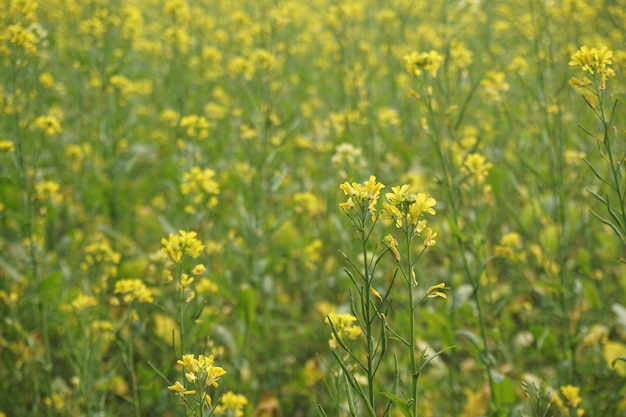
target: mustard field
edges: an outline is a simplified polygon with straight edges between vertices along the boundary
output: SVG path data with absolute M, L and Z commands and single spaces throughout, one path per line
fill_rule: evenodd
M 140 416 L 329 417 L 626 417 L 626 111 L 626 4 L 625 0 L 499 1 L 477 0 L 3 0 L 0 9 L 0 417 L 43 416 L 97 417 Z

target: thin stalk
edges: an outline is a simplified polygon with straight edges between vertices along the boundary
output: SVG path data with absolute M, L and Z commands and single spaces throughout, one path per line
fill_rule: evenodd
M 413 268 L 412 254 L 411 252 L 412 228 L 407 225 L 405 228 L 407 267 L 408 267 L 406 279 L 408 284 L 409 289 L 408 293 L 409 297 L 409 318 L 410 322 L 409 329 L 409 348 L 411 368 L 411 396 L 413 400 L 411 404 L 411 415 L 417 417 L 417 401 L 418 379 L 419 375 L 415 349 L 415 314 L 414 297 Z
M 492 402 L 497 405 L 499 402 L 496 396 L 495 383 L 491 374 L 491 364 L 487 362 L 488 354 L 487 341 L 487 337 L 484 312 L 479 298 L 480 283 L 476 275 L 472 273 L 466 253 L 463 246 L 463 241 L 460 235 L 455 233 L 455 241 L 460 252 L 463 265 L 463 269 L 465 274 L 473 288 L 472 296 L 477 308 L 480 328 L 480 336 L 482 344 L 482 350 L 480 354 L 484 359 L 483 363 L 486 368 L 487 378 L 492 398 Z M 456 222 L 459 217 L 459 212 L 453 190 L 453 185 L 450 179 L 450 171 L 439 139 L 441 136 L 438 124 L 433 122 L 433 133 L 430 137 L 435 149 L 440 166 L 443 173 L 443 181 L 453 221 Z M 431 120 L 435 121 L 435 115 L 430 98 L 427 102 L 427 107 Z
M 375 409 L 374 384 L 374 374 L 373 370 L 374 366 L 374 349 L 372 337 L 372 329 L 371 306 L 370 299 L 371 295 L 370 291 L 372 278 L 370 272 L 369 264 L 367 256 L 367 242 L 368 238 L 363 228 L 363 232 L 361 238 L 364 269 L 364 278 L 366 287 L 363 292 L 362 297 L 365 296 L 364 304 L 361 308 L 364 310 L 365 334 L 367 341 L 367 366 L 368 388 L 368 398 L 372 408 Z M 367 214 L 367 210 L 363 208 L 362 217 L 362 225 L 365 225 L 365 221 Z

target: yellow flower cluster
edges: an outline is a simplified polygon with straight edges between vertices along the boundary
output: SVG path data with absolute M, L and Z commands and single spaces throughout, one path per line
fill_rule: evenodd
M 571 56 L 570 66 L 577 67 L 592 75 L 596 75 L 600 77 L 599 89 L 604 91 L 607 79 L 615 75 L 614 70 L 608 66 L 612 64 L 613 52 L 604 46 L 599 49 L 595 48 L 590 48 L 584 45 Z M 588 79 L 579 80 L 573 77 L 569 83 L 580 88 L 590 84 Z
M 192 231 L 188 232 L 180 230 L 178 235 L 170 233 L 168 238 L 163 238 L 161 242 L 164 246 L 161 250 L 170 260 L 176 264 L 180 264 L 184 255 L 190 256 L 192 258 L 197 258 L 204 249 L 204 245 L 196 238 L 197 233 Z
M 467 156 L 460 170 L 466 175 L 473 178 L 475 184 L 483 184 L 485 181 L 493 165 L 492 163 L 486 161 L 486 159 L 483 155 L 476 153 L 472 153 Z
M 340 345 L 335 335 L 335 332 L 341 338 L 346 337 L 352 341 L 361 335 L 362 331 L 360 327 L 354 324 L 358 319 L 353 315 L 348 313 L 329 313 L 325 319 L 325 323 L 334 328 L 334 332 L 331 331 L 331 337 L 328 343 L 331 349 L 335 349 Z
M 244 415 L 243 408 L 248 404 L 248 400 L 244 395 L 238 394 L 228 391 L 221 396 L 220 404 L 215 407 L 214 413 L 217 415 L 225 415 L 230 409 L 235 417 L 241 417 Z
M 552 401 L 559 410 L 566 415 L 575 415 L 580 417 L 584 415 L 584 409 L 578 407 L 583 399 L 580 396 L 580 388 L 571 385 L 560 386 L 560 391 L 561 395 L 555 392 L 552 396 Z
M 214 180 L 215 175 L 215 171 L 208 168 L 202 169 L 198 167 L 192 167 L 189 171 L 184 174 L 180 188 L 183 195 L 191 195 L 194 206 L 196 206 L 206 201 L 206 208 L 214 207 L 217 203 L 216 195 L 220 193 L 219 185 L 217 181 Z M 185 211 L 191 213 L 195 213 L 195 207 L 190 206 L 185 208 Z
M 141 303 L 151 303 L 153 300 L 153 295 L 151 290 L 139 279 L 121 279 L 115 283 L 114 294 L 123 294 L 123 301 L 128 304 L 135 300 L 139 301 Z
M 370 176 L 369 180 L 364 182 L 362 185 L 355 182 L 351 183 L 345 182 L 340 185 L 340 189 L 349 197 L 347 201 L 339 205 L 344 211 L 352 210 L 357 203 L 360 208 L 365 209 L 371 213 L 374 213 L 377 202 L 380 195 L 380 190 L 385 187 L 383 184 L 377 181 L 375 176 Z
M 201 399 L 208 405 L 212 405 L 212 398 L 203 390 L 209 387 L 219 387 L 217 382 L 226 372 L 222 367 L 214 366 L 214 355 L 207 356 L 200 354 L 197 359 L 192 353 L 187 355 L 183 355 L 182 360 L 178 360 L 177 363 L 185 368 L 185 377 L 188 382 L 192 384 L 204 394 L 204 398 Z M 188 389 L 180 382 L 176 380 L 175 384 L 168 386 L 168 390 L 172 391 L 181 396 L 196 394 L 197 390 Z
M 437 234 L 430 229 L 426 227 L 427 221 L 421 218 L 425 212 L 434 216 L 437 212 L 432 208 L 436 203 L 435 199 L 423 193 L 414 194 L 409 192 L 409 184 L 404 185 L 392 187 L 392 193 L 387 193 L 386 197 L 388 201 L 383 203 L 381 214 L 381 218 L 393 221 L 398 229 L 405 226 L 410 228 L 411 234 L 420 235 L 424 231 L 426 235 L 424 242 L 424 247 L 435 246 Z M 396 240 L 390 235 L 383 239 L 398 261 L 400 257 Z
M 432 50 L 429 52 L 413 52 L 404 56 L 404 58 L 406 69 L 410 74 L 418 76 L 424 71 L 428 72 L 433 79 L 437 76 L 437 72 L 440 66 L 443 61 L 443 57 L 437 51 Z

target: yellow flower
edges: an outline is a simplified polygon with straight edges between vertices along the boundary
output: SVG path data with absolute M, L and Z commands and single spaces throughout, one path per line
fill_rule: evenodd
M 399 263 L 401 256 L 398 249 L 398 243 L 396 239 L 390 234 L 388 234 L 383 240 L 388 246 L 390 249 L 395 258 Z
M 186 368 L 188 372 L 184 373 L 186 378 L 189 382 L 194 382 L 199 381 L 204 383 L 204 385 L 208 386 L 219 387 L 217 382 L 226 372 L 223 368 L 214 366 L 214 356 L 212 355 L 207 356 L 203 355 L 199 355 L 197 360 L 193 354 L 183 355 L 182 359 L 176 362 Z
M 427 248 L 435 245 L 437 241 L 433 240 L 437 237 L 437 233 L 432 231 L 429 227 L 425 229 L 426 235 L 426 237 L 424 241 L 424 247 Z
M 426 294 L 428 298 L 433 298 L 440 297 L 446 299 L 447 299 L 447 295 L 442 291 L 440 290 L 449 288 L 445 287 L 445 283 L 441 283 L 436 285 L 432 286 L 427 290 Z
M 62 131 L 62 129 L 59 120 L 55 117 L 50 115 L 41 116 L 36 118 L 33 123 L 33 127 L 40 130 L 44 131 L 46 136 L 51 136 Z
M 0 140 L 0 153 L 5 152 L 14 152 L 15 150 L 15 145 L 13 141 L 7 140 Z
M 228 391 L 221 397 L 220 404 L 215 407 L 214 413 L 218 415 L 222 415 L 226 414 L 228 410 L 232 410 L 235 417 L 239 417 L 243 416 L 243 408 L 249 403 L 245 396 Z
M 561 385 L 560 390 L 567 402 L 567 405 L 572 408 L 578 408 L 578 406 L 582 400 L 579 394 L 580 388 L 570 385 L 562 386 Z
M 414 75 L 420 75 L 425 69 L 433 78 L 436 77 L 438 69 L 443 61 L 443 56 L 433 50 L 429 52 L 413 52 L 410 54 L 404 56 L 405 65 L 408 72 Z
M 116 282 L 114 290 L 114 294 L 122 294 L 124 302 L 129 303 L 137 299 L 141 303 L 151 303 L 153 299 L 152 291 L 139 279 L 122 279 Z
M 178 381 L 176 381 L 174 385 L 168 386 L 168 390 L 172 391 L 182 396 L 195 394 L 197 392 L 194 390 L 188 390 Z
M 197 258 L 204 249 L 204 245 L 196 238 L 197 234 L 196 232 L 187 232 L 180 230 L 178 236 L 170 233 L 168 238 L 163 238 L 161 242 L 163 245 L 162 251 L 173 263 L 180 263 L 184 255 L 187 255 L 193 258 Z
M 604 46 L 599 49 L 589 47 L 584 45 L 571 56 L 570 66 L 577 67 L 593 75 L 600 75 L 600 80 L 599 89 L 604 91 L 607 78 L 615 75 L 614 70 L 608 67 L 612 63 L 613 51 Z M 577 88 L 584 87 L 589 84 L 587 78 L 582 81 L 572 77 L 570 84 Z
M 204 265 L 203 264 L 199 264 L 195 266 L 192 271 L 192 274 L 198 276 L 204 274 L 206 271 L 206 269 Z
M 613 365 L 613 363 L 617 357 L 626 357 L 626 345 L 619 342 L 613 341 L 609 341 L 605 343 L 603 350 L 603 356 L 607 364 L 610 368 L 615 370 L 617 373 L 623 377 L 626 377 L 626 361 L 616 361 Z
M 613 51 L 609 50 L 606 46 L 601 47 L 601 49 L 591 48 L 591 50 L 588 46 L 584 45 L 571 56 L 570 66 L 578 67 L 587 72 L 593 75 L 593 74 L 606 72 L 608 64 L 612 64 Z
M 436 211 L 432 207 L 436 205 L 436 201 L 434 198 L 430 197 L 423 193 L 419 193 L 414 197 L 415 199 L 409 207 L 409 213 L 407 219 L 410 223 L 414 225 L 418 224 L 418 219 L 423 213 L 427 213 L 432 215 L 436 215 Z
M 407 184 L 400 186 L 396 186 L 392 187 L 392 193 L 386 193 L 386 197 L 390 204 L 397 206 L 409 200 L 409 195 L 408 197 L 407 192 L 410 186 Z
M 380 190 L 385 187 L 383 184 L 377 181 L 375 176 L 370 176 L 368 180 L 363 183 L 363 185 L 355 182 L 351 183 L 345 182 L 339 186 L 345 195 L 349 196 L 349 200 L 345 203 L 340 204 L 340 207 L 345 210 L 354 206 L 354 198 L 360 207 L 366 208 L 368 211 L 372 212 L 375 210 L 375 206 L 380 195 Z
M 472 153 L 467 156 L 460 170 L 465 174 L 471 176 L 477 184 L 482 184 L 485 180 L 488 175 L 490 170 L 494 166 L 490 162 L 486 162 L 486 158 L 482 155 L 477 153 Z
M 357 320 L 357 318 L 351 314 L 347 313 L 331 313 L 326 316 L 325 321 L 330 327 L 331 323 L 339 337 L 342 338 L 345 336 L 352 340 L 356 339 L 357 337 L 361 335 L 361 328 L 354 324 Z M 333 332 L 331 332 L 331 338 L 328 343 L 331 349 L 336 349 L 339 344 Z

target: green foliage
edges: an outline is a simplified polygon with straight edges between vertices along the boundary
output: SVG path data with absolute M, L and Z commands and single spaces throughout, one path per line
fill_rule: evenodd
M 5 0 L 0 7 L 0 416 L 140 416 L 198 414 L 265 416 L 359 415 L 488 416 L 626 415 L 626 275 L 624 271 L 626 216 L 623 109 L 626 13 L 620 1 L 531 1 L 289 0 Z M 371 177 L 437 198 L 436 215 L 418 238 L 404 239 L 395 212 L 346 221 L 341 184 Z M 178 362 L 191 354 L 214 359 L 226 372 L 215 386 L 195 386 Z M 163 250 L 173 234 L 186 241 L 191 235 L 198 245 L 182 247 L 183 257 Z M 342 330 L 323 321 L 332 313 L 355 316 Z M 211 394 L 212 405 L 202 402 L 201 393 Z

